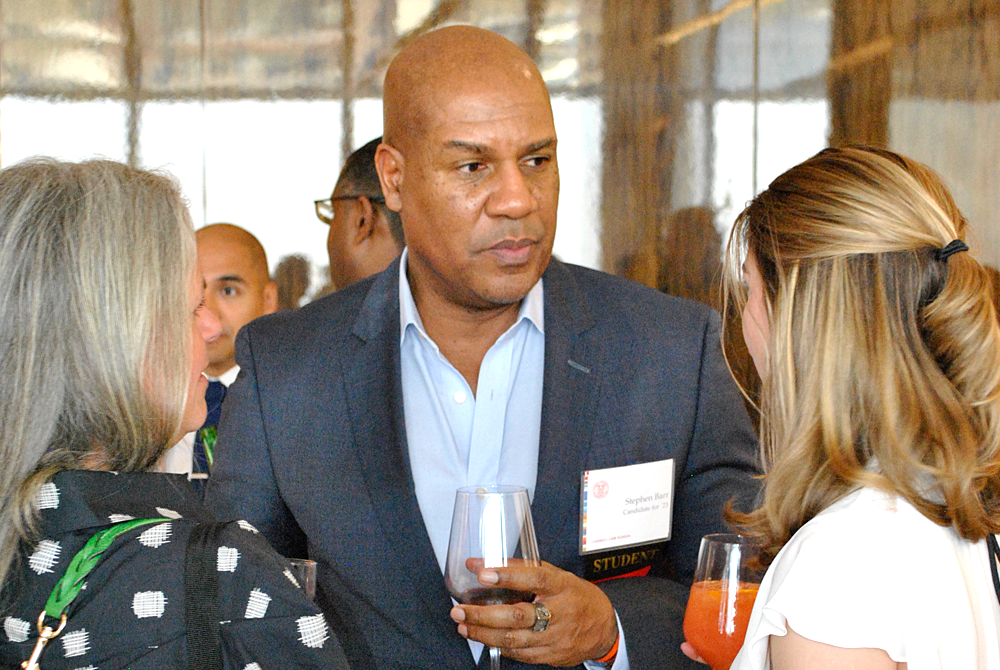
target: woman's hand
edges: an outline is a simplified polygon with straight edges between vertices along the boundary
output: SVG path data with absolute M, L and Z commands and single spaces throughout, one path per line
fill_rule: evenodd
M 681 651 L 689 658 L 697 662 L 708 665 L 706 661 L 700 657 L 691 644 L 686 641 L 681 644 Z

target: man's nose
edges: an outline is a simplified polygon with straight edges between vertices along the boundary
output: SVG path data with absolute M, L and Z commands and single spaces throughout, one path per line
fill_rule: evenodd
M 221 334 L 221 322 L 219 318 L 209 306 L 206 299 L 206 304 L 199 310 L 198 315 L 199 323 L 203 339 L 207 342 L 214 340 Z
M 490 216 L 517 219 L 522 218 L 536 211 L 539 207 L 539 197 L 538 190 L 525 175 L 517 163 L 502 163 L 495 177 L 495 190 L 490 196 L 487 205 L 487 212 Z

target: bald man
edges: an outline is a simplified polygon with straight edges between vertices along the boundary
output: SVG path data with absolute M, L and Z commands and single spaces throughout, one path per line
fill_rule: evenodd
M 680 653 L 682 616 L 702 534 L 726 530 L 722 510 L 729 499 L 744 509 L 756 494 L 757 452 L 751 425 L 721 356 L 718 317 L 709 308 L 551 258 L 559 187 L 554 123 L 547 89 L 532 61 L 512 43 L 486 30 L 456 25 L 411 40 L 389 67 L 384 86 L 384 138 L 374 157 L 387 207 L 401 214 L 407 248 L 386 270 L 297 311 L 255 321 L 237 339 L 237 358 L 245 372 L 234 385 L 223 414 L 219 459 L 208 489 L 209 504 L 224 517 L 247 518 L 285 555 L 307 554 L 319 563 L 317 598 L 355 668 L 487 668 L 483 644 L 502 648 L 505 669 L 534 665 L 624 669 L 699 667 Z M 444 578 L 456 488 L 500 484 L 528 488 L 543 566 L 470 562 L 455 568 L 498 604 L 453 604 Z
M 235 363 L 234 346 L 236 336 L 242 327 L 257 317 L 275 312 L 277 308 L 277 288 L 270 278 L 265 250 L 255 236 L 242 228 L 228 223 L 219 223 L 206 226 L 196 231 L 199 265 L 206 282 L 205 307 L 217 316 L 221 325 L 219 335 L 207 343 L 209 365 L 205 371 L 210 384 L 206 394 L 209 410 L 205 424 L 198 432 L 187 435 L 161 458 L 160 470 L 191 475 L 194 481 L 206 478 L 210 472 L 213 458 L 214 439 L 210 434 L 218 424 L 221 404 L 227 389 L 237 377 L 240 367 Z

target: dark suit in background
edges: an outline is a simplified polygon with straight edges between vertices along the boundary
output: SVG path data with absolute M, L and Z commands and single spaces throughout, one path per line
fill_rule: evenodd
M 257 319 L 240 333 L 236 351 L 242 374 L 229 391 L 222 418 L 219 454 L 206 502 L 222 518 L 246 518 L 286 556 L 307 556 L 319 562 L 318 604 L 328 615 L 354 668 L 473 668 L 472 655 L 449 615 L 452 604 L 421 518 L 410 470 L 401 402 L 398 259 L 383 273 L 296 311 Z M 544 275 L 545 365 L 539 464 L 533 511 L 542 559 L 582 577 L 585 559 L 578 555 L 581 471 L 675 458 L 673 533 L 655 576 L 619 579 L 601 583 L 623 623 L 631 668 L 697 667 L 680 654 L 681 620 L 702 534 L 725 530 L 721 509 L 733 497 L 745 507 L 756 494 L 757 448 L 747 415 L 720 353 L 718 316 L 707 308 L 614 277 L 552 260 Z M 504 659 L 505 667 L 529 667 Z

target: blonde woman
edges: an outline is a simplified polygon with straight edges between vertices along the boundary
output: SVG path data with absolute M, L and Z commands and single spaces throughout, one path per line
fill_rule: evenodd
M 1000 330 L 987 289 L 987 275 L 965 247 L 966 222 L 939 178 L 925 166 L 887 151 L 850 148 L 826 150 L 777 178 L 738 218 L 728 246 L 726 289 L 728 309 L 742 310 L 744 336 L 763 380 L 761 437 L 767 475 L 762 507 L 734 520 L 759 543 L 767 570 L 754 607 L 745 643 L 733 669 L 997 670 L 1000 666 L 1000 593 L 987 540 L 1000 530 Z
M 208 655 L 190 667 L 260 668 L 265 667 L 338 667 L 335 643 L 320 613 L 286 576 L 287 565 L 247 523 L 215 524 L 183 477 L 143 472 L 181 435 L 200 426 L 205 417 L 205 340 L 217 334 L 220 324 L 201 305 L 204 281 L 197 269 L 194 233 L 177 189 L 170 179 L 104 160 L 74 164 L 35 159 L 0 171 L 0 616 L 0 667 L 89 668 L 188 668 L 196 647 Z M 197 617 L 186 611 L 185 556 L 207 561 L 199 576 L 216 575 L 217 597 L 195 604 L 217 608 L 215 623 L 197 629 L 215 637 L 197 646 L 190 635 Z M 190 554 L 189 538 L 211 532 L 206 552 Z M 95 566 L 73 558 L 88 555 Z M 87 544 L 98 537 L 106 544 Z

